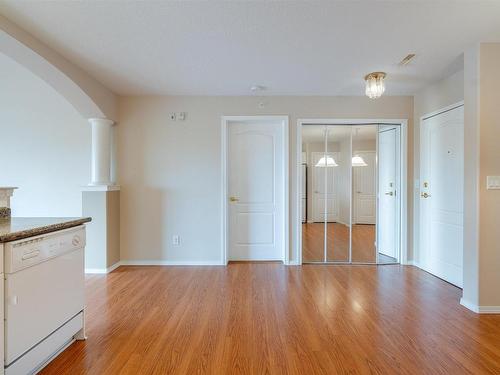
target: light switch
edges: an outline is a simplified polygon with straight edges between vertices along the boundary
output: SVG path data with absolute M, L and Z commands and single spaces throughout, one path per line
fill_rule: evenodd
M 487 176 L 487 190 L 500 190 L 500 176 Z

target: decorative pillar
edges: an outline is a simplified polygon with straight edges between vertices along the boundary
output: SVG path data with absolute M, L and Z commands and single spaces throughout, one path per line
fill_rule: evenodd
M 87 273 L 105 273 L 110 272 L 119 265 L 120 257 L 120 241 L 119 237 L 120 227 L 119 207 L 120 203 L 120 188 L 116 183 L 116 155 L 114 121 L 100 118 L 91 118 L 89 121 L 92 133 L 91 166 L 91 182 L 83 188 L 82 199 L 82 212 L 84 216 L 90 216 L 93 220 L 87 227 L 87 242 L 85 258 L 85 267 Z
M 12 197 L 14 190 L 18 188 L 16 187 L 0 187 L 0 207 L 10 208 L 10 198 Z
M 17 189 L 17 187 L 0 187 L 0 219 L 10 218 L 11 214 L 10 203 L 10 198 L 12 197 L 14 189 Z
M 91 181 L 89 185 L 93 186 L 112 185 L 111 170 L 112 144 L 114 144 L 112 128 L 114 124 L 113 120 L 97 118 L 91 118 L 89 120 L 92 130 L 92 143 L 91 166 Z

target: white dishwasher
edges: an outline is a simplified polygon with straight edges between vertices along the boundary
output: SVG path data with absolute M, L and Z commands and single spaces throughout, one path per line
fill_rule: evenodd
M 85 230 L 83 226 L 73 228 L 11 242 L 5 243 L 5 373 L 14 375 L 35 373 L 67 346 L 73 342 L 77 334 L 83 335 L 84 319 L 84 262 Z

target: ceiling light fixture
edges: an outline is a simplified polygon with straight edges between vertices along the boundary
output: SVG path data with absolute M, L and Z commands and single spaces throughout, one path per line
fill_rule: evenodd
M 386 73 L 382 72 L 373 72 L 365 76 L 366 88 L 365 92 L 367 96 L 371 99 L 375 99 L 381 97 L 385 90 L 385 85 L 384 80 L 386 77 Z
M 355 167 L 360 167 L 367 166 L 366 162 L 364 160 L 361 156 L 357 155 L 356 155 L 352 157 L 352 166 Z
M 326 156 L 326 158 L 325 160 L 325 156 L 324 156 L 319 159 L 320 160 L 316 163 L 315 167 L 337 167 L 338 165 L 335 161 L 331 156 Z

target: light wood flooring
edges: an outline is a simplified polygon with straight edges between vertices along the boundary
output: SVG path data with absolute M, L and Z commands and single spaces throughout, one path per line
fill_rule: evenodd
M 86 277 L 88 341 L 73 344 L 43 370 L 41 374 L 190 374 L 259 374 L 326 374 L 500 374 L 500 316 L 474 314 L 458 304 L 461 290 L 415 267 L 394 265 L 379 266 L 310 265 L 288 267 L 280 264 L 238 263 L 223 267 L 121 267 L 108 275 L 94 275 Z

